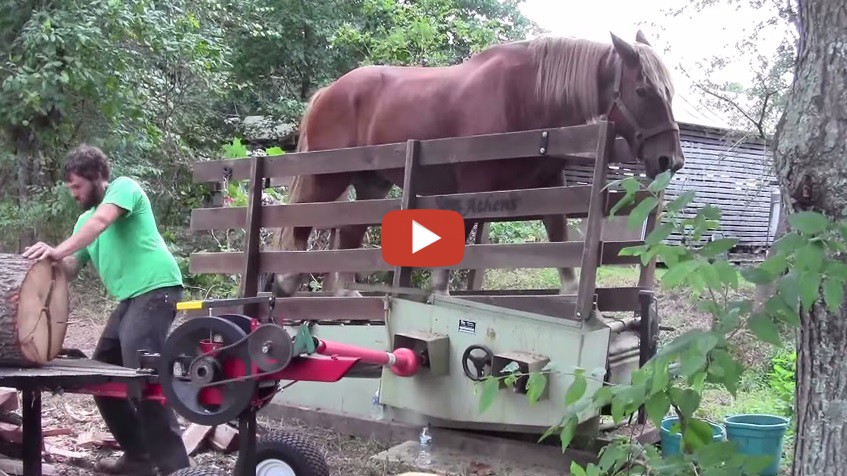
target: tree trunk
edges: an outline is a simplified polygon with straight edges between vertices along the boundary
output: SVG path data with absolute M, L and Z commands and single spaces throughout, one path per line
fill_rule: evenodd
M 23 258 L 15 254 L 0 254 L 0 365 L 29 367 L 42 365 L 55 358 L 62 348 L 66 332 L 69 310 L 68 282 L 60 264 L 51 265 L 49 261 L 36 261 Z
M 843 0 L 799 0 L 798 28 L 800 41 L 794 83 L 776 133 L 775 165 L 782 190 L 787 198 L 790 213 L 805 210 L 813 210 L 838 219 L 847 205 L 847 42 L 843 33 L 847 30 L 847 2 Z M 838 313 L 829 313 L 820 295 L 817 304 L 807 313 L 802 316 L 797 345 L 797 428 L 793 475 L 847 475 L 847 366 L 843 363 L 847 352 L 847 306 L 843 305 Z

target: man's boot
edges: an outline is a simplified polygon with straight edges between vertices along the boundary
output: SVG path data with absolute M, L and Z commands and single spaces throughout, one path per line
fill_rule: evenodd
M 144 459 L 130 458 L 125 454 L 116 459 L 109 458 L 105 458 L 98 461 L 95 466 L 95 471 L 102 473 L 113 475 L 140 476 L 157 476 L 158 472 L 150 459 Z

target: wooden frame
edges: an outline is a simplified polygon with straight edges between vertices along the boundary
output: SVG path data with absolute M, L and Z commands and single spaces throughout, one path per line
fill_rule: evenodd
M 640 166 L 613 155 L 616 142 L 613 123 L 601 122 L 591 125 L 432 140 L 285 154 L 280 156 L 195 162 L 193 174 L 195 183 L 250 179 L 248 207 L 193 209 L 191 216 L 191 230 L 245 228 L 246 234 L 244 252 L 201 252 L 190 255 L 191 273 L 242 273 L 241 297 L 257 296 L 259 273 L 395 271 L 394 286 L 410 286 L 410 269 L 396 269 L 382 260 L 380 249 L 308 251 L 260 251 L 259 234 L 260 229 L 307 225 L 317 228 L 332 228 L 353 224 L 378 225 L 383 215 L 392 210 L 415 208 L 453 209 L 478 222 L 537 220 L 545 215 L 561 213 L 586 220 L 585 240 L 554 243 L 490 244 L 481 241 L 467 246 L 464 260 L 452 269 L 485 270 L 495 268 L 548 268 L 566 266 L 581 268 L 578 294 L 574 296 L 552 295 L 548 292 L 505 291 L 499 294 L 483 291 L 461 293 L 466 299 L 544 310 L 550 315 L 579 320 L 589 319 L 593 311 L 639 311 L 637 290 L 651 289 L 653 262 L 642 268 L 642 278 L 637 287 L 596 289 L 596 268 L 601 265 L 640 265 L 639 258 L 619 255 L 621 248 L 639 245 L 655 224 L 655 213 L 648 218 L 641 240 L 609 240 L 603 236 L 603 227 L 612 207 L 623 197 L 623 191 L 608 189 L 607 180 L 640 173 Z M 566 167 L 594 167 L 591 184 L 519 190 L 427 196 L 416 195 L 415 172 L 420 167 L 458 162 L 512 159 L 520 157 L 564 161 Z M 401 199 L 370 200 L 358 202 L 340 201 L 302 204 L 262 205 L 262 189 L 278 179 L 303 174 L 325 174 L 346 171 L 393 169 L 405 168 L 403 194 Z M 308 293 L 304 296 L 278 299 L 273 311 L 298 320 L 381 320 L 372 297 L 334 297 L 319 293 Z M 622 208 L 616 215 L 627 215 L 647 193 L 639 193 L 634 203 Z

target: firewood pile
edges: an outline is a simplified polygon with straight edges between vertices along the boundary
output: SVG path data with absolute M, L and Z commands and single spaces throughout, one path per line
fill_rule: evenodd
M 59 408 L 49 408 L 47 399 L 43 402 L 42 423 L 42 474 L 46 476 L 64 474 L 59 469 L 60 464 L 81 468 L 90 468 L 98 452 L 120 451 L 120 446 L 108 431 L 89 395 L 64 395 L 57 400 Z M 0 388 L 0 476 L 22 474 L 23 467 L 22 458 L 23 431 L 19 393 L 15 388 Z M 207 426 L 191 423 L 186 426 L 181 437 L 190 456 L 205 452 L 228 454 L 238 450 L 238 429 L 230 425 Z

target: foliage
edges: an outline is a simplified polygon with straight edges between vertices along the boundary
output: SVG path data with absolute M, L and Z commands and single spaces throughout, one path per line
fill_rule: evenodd
M 796 350 L 789 351 L 783 350 L 776 355 L 772 360 L 772 367 L 768 375 L 768 386 L 773 390 L 783 403 L 780 413 L 791 415 L 793 414 L 796 383 Z
M 759 265 L 738 269 L 721 256 L 735 244 L 735 239 L 701 240 L 707 232 L 718 227 L 720 210 L 710 205 L 702 206 L 692 218 L 680 218 L 680 212 L 694 200 L 694 192 L 686 192 L 664 205 L 664 220 L 645 238 L 645 244 L 621 250 L 623 255 L 639 256 L 643 265 L 657 257 L 669 267 L 660 280 L 666 288 L 685 287 L 689 289 L 699 308 L 711 316 L 710 328 L 685 332 L 658 350 L 657 354 L 641 368 L 634 372 L 630 384 L 610 385 L 602 382 L 603 368 L 590 373 L 585 368 L 557 369 L 554 361 L 539 373 L 522 373 L 514 366 L 507 367 L 501 375 L 491 375 L 481 384 L 480 411 L 488 410 L 498 396 L 501 382 L 509 387 L 523 377 L 527 379 L 527 397 L 532 404 L 553 377 L 569 381 L 562 418 L 542 436 L 542 440 L 557 433 L 563 449 L 571 443 L 582 414 L 595 414 L 609 404 L 615 423 L 631 416 L 643 406 L 649 419 L 658 427 L 669 413 L 678 417 L 683 449 L 682 455 L 663 458 L 655 449 L 626 438 L 617 440 L 603 450 L 598 466 L 571 467 L 573 474 L 633 475 L 638 474 L 753 474 L 769 464 L 768 457 L 747 457 L 736 452 L 731 442 L 714 442 L 708 422 L 696 415 L 706 386 L 717 386 L 736 396 L 745 368 L 731 353 L 731 346 L 744 332 L 777 348 L 782 346 L 781 328 L 799 326 L 801 316 L 817 305 L 826 305 L 831 311 L 842 306 L 847 278 L 847 266 L 839 258 L 847 249 L 847 218 L 832 220 L 814 212 L 798 212 L 789 216 L 789 230 L 774 246 L 775 253 Z M 630 212 L 629 225 L 637 229 L 661 200 L 661 193 L 671 179 L 667 171 L 647 186 L 648 195 Z M 755 284 L 775 283 L 777 291 L 760 310 L 749 300 L 732 298 L 741 277 Z M 625 191 L 625 197 L 612 212 L 634 202 L 635 193 L 644 188 L 637 178 L 631 177 L 614 183 Z M 774 377 L 788 394 L 790 370 L 775 370 Z M 683 236 L 685 245 L 669 245 L 663 241 L 674 231 Z
M 491 44 L 524 38 L 537 30 L 518 10 L 518 1 L 487 0 L 471 2 L 458 2 L 450 0 L 422 0 L 414 2 L 400 2 L 392 0 L 361 0 L 360 16 L 344 23 L 334 41 L 334 45 L 344 45 L 364 57 L 367 63 L 385 64 L 441 66 L 458 63 Z
M 200 126 L 209 112 L 200 102 L 223 92 L 227 79 L 223 34 L 214 22 L 216 10 L 205 0 L 173 0 L 167 3 L 144 1 L 136 2 L 105 1 L 83 2 L 8 2 L 3 11 L 15 12 L 0 19 L 0 47 L 6 54 L 0 72 L 0 157 L 14 165 L 9 170 L 12 178 L 0 193 L 0 209 L 6 209 L 4 226 L 26 229 L 41 239 L 55 242 L 67 236 L 78 211 L 69 196 L 61 196 L 61 157 L 67 149 L 83 141 L 100 146 L 112 159 L 113 176 L 128 174 L 159 193 L 151 195 L 160 223 L 166 226 L 185 223 L 186 209 L 199 204 L 198 189 L 185 179 L 191 174 L 185 167 L 190 150 L 198 144 L 198 134 L 214 139 L 214 135 Z

